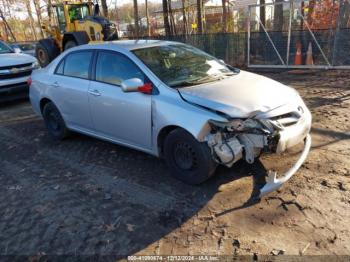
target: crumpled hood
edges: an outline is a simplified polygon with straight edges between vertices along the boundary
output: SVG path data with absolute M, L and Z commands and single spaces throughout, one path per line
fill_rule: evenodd
M 297 92 L 293 89 L 269 78 L 245 71 L 242 71 L 238 74 L 220 81 L 190 87 L 180 88 L 178 89 L 184 99 L 188 102 L 202 106 L 217 111 L 224 113 L 234 118 L 245 118 L 251 116 L 253 112 L 265 112 L 282 107 L 296 101 L 299 96 Z
M 21 64 L 32 63 L 36 61 L 36 60 L 37 59 L 32 56 L 25 54 L 11 53 L 7 53 L 5 54 L 0 54 L 0 67 L 11 66 L 13 66 Z

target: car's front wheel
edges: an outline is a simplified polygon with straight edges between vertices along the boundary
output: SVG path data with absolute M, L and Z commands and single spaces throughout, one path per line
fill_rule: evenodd
M 213 161 L 210 150 L 206 143 L 200 143 L 188 132 L 182 129 L 178 128 L 169 133 L 164 142 L 164 156 L 171 173 L 176 178 L 188 184 L 192 184 L 193 185 L 202 183 L 208 179 L 214 174 L 217 164 Z
M 43 116 L 45 123 L 50 135 L 55 139 L 59 140 L 63 139 L 69 135 L 69 131 L 66 126 L 64 121 L 59 111 L 55 105 L 51 102 L 48 102 L 44 107 L 43 112 Z

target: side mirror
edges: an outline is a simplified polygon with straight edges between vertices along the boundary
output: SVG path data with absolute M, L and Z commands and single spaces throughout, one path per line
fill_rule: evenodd
M 22 53 L 21 49 L 17 47 L 14 47 L 13 49 L 15 53 L 20 54 L 18 53 Z
M 145 84 L 141 79 L 137 78 L 131 78 L 133 79 L 129 79 L 122 81 L 121 86 L 123 92 L 139 92 L 147 94 L 151 94 L 152 92 L 152 87 L 151 83 L 147 83 Z

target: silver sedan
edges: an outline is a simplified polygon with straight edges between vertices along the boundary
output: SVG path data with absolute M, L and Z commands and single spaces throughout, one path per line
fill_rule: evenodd
M 33 72 L 31 81 L 30 98 L 34 111 L 43 118 L 51 136 L 56 139 L 62 139 L 74 131 L 143 151 L 165 159 L 171 173 L 177 178 L 187 183 L 194 184 L 202 183 L 214 174 L 217 165 L 231 166 L 241 158 L 251 164 L 263 153 L 280 153 L 300 143 L 304 143 L 304 148 L 298 160 L 285 174 L 277 177 L 276 172 L 269 172 L 266 184 L 260 189 L 260 197 L 278 188 L 294 174 L 306 159 L 311 143 L 310 133 L 311 123 L 311 114 L 296 90 L 268 78 L 234 68 L 206 53 L 191 46 L 175 42 L 148 40 L 129 40 L 91 45 L 84 45 L 70 49 L 59 56 L 46 68 Z

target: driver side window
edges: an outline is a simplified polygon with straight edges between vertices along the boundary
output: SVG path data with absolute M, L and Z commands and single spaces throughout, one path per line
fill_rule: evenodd
M 106 83 L 120 86 L 121 82 L 128 79 L 134 78 L 138 78 L 145 82 L 145 78 L 143 72 L 127 57 L 121 54 L 114 52 L 105 52 L 103 51 L 98 54 L 96 65 L 96 81 L 102 82 Z

